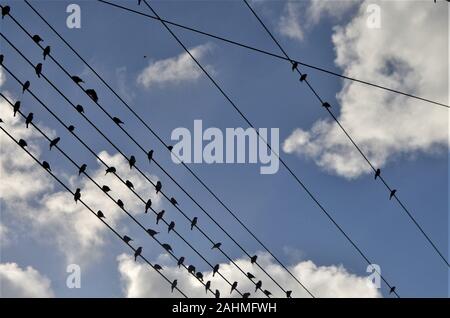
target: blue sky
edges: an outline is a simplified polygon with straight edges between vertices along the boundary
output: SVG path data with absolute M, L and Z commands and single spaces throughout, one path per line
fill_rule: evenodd
M 204 75 L 198 79 L 152 85 L 147 88 L 137 82 L 137 78 L 149 64 L 176 57 L 184 52 L 160 23 L 92 1 L 80 1 L 82 25 L 80 29 L 69 29 L 65 26 L 67 1 L 40 1 L 32 4 L 135 110 L 169 144 L 171 131 L 178 127 L 192 128 L 194 119 L 202 119 L 204 127 L 246 127 L 245 123 Z M 381 266 L 382 275 L 395 286 L 402 297 L 448 297 L 448 269 L 396 203 L 387 199 L 389 195 L 385 188 L 363 169 L 350 179 L 339 167 L 324 169 L 319 157 L 298 151 L 282 151 L 282 157 L 371 260 Z M 239 164 L 191 165 L 191 167 L 286 265 L 310 260 L 318 266 L 342 265 L 348 273 L 363 277 L 367 275 L 365 262 L 282 167 L 276 175 L 259 175 L 259 165 Z M 423 125 L 438 129 L 448 124 L 448 111 L 422 102 L 384 95 L 380 99 L 391 103 L 384 105 L 374 105 L 371 100 L 380 100 L 379 92 L 373 88 L 364 90 L 358 110 L 375 107 L 400 110 L 403 116 L 376 124 L 371 111 L 351 128 L 356 141 L 361 140 L 381 163 L 384 177 L 397 189 L 400 197 L 441 250 L 448 254 L 448 134 L 441 135 L 425 129 L 427 142 L 413 142 L 419 138 L 413 131 Z M 316 122 L 329 119 L 310 91 L 300 84 L 286 62 L 173 28 L 188 48 L 206 45 L 210 48 L 199 60 L 213 70 L 214 77 L 237 105 L 257 127 L 280 129 L 280 142 L 286 141 L 297 127 L 308 132 Z M 51 281 L 51 288 L 57 297 L 120 297 L 131 293 L 118 267 L 117 255 L 130 252 L 110 233 L 100 233 L 105 242 L 92 250 L 93 257 L 82 260 L 82 289 L 69 289 L 65 286 L 67 258 L 46 230 L 48 225 L 37 224 L 17 211 L 21 204 L 2 195 L 2 224 L 8 228 L 8 243 L 2 244 L 1 263 L 15 263 L 22 268 L 31 266 Z M 260 247 L 186 171 L 172 162 L 166 150 L 122 105 L 23 2 L 6 1 L 11 7 L 13 16 L 33 34 L 39 34 L 52 49 L 52 55 L 73 74 L 79 74 L 89 87 L 97 89 L 101 105 L 125 122 L 125 128 L 147 149 L 154 149 L 158 161 L 251 253 L 262 251 Z M 304 32 L 302 39 L 285 35 L 280 29 L 280 17 L 288 17 L 290 10 L 285 2 L 259 1 L 252 3 L 292 57 L 338 72 L 344 72 L 335 61 L 339 39 L 332 41 L 332 36 L 339 32 L 334 26 L 349 27 L 357 23 L 366 3 L 342 4 L 342 11 L 320 11 L 318 21 L 304 17 L 301 9 L 312 6 L 308 1 L 296 2 L 299 24 Z M 161 17 L 278 53 L 277 48 L 241 1 L 151 1 Z M 198 216 L 208 233 L 222 242 L 227 253 L 235 259 L 243 255 L 154 165 L 148 165 L 142 152 L 96 108 L 52 61 L 45 61 L 44 72 L 72 100 L 85 106 L 87 115 L 126 153 L 135 155 L 141 168 L 161 179 L 167 193 L 174 196 L 189 215 Z M 112 156 L 116 152 L 93 129 L 89 127 L 45 81 L 37 79 L 33 69 L 3 40 L 0 51 L 5 57 L 5 65 L 22 79 L 32 79 L 32 89 L 64 120 L 75 125 L 80 136 L 98 153 L 105 150 Z M 75 161 L 95 167 L 95 159 L 26 93 L 22 98 L 19 85 L 6 73 L 2 90 L 22 100 L 24 112 L 34 112 L 38 124 L 49 128 L 62 138 L 61 146 Z M 415 61 L 432 64 L 448 71 L 448 61 L 413 57 L 406 50 L 397 54 L 412 67 L 411 78 L 419 77 L 417 86 L 402 78 L 398 84 L 406 90 L 446 103 L 449 91 L 436 91 L 425 69 L 414 69 Z M 337 96 L 346 82 L 308 69 L 313 85 L 341 117 L 341 102 L 347 103 L 345 111 L 350 113 L 355 103 Z M 6 16 L 1 23 L 1 32 L 35 63 L 42 61 L 42 51 Z M 227 259 L 210 250 L 210 245 L 199 234 L 190 231 L 186 222 L 166 202 L 161 202 L 178 229 L 214 263 L 224 263 Z M 58 175 L 77 184 L 70 176 L 76 174 L 74 168 L 55 151 L 48 153 L 46 143 L 36 141 L 43 149 L 40 156 L 49 160 Z M 159 246 L 139 233 L 135 226 L 123 217 L 117 225 L 142 242 L 149 259 L 159 259 L 161 252 Z M 161 237 L 172 244 L 177 255 L 184 255 L 204 271 L 210 270 L 185 245 L 162 229 Z M 420 28 L 432 14 L 439 14 L 438 22 L 446 34 L 449 16 L 427 2 L 417 1 L 415 5 L 426 12 L 415 27 Z M 404 139 L 392 134 L 395 146 L 385 140 L 373 147 L 366 135 L 373 129 L 374 134 L 380 133 L 377 127 L 389 136 L 395 127 Z M 390 39 L 393 22 L 384 20 L 378 36 Z M 382 16 L 394 20 L 398 8 L 384 2 Z M 339 158 L 345 158 L 349 148 L 339 143 L 350 143 L 336 133 Z M 372 59 L 389 56 L 389 47 L 380 44 Z M 422 45 L 426 34 L 424 30 L 416 36 L 417 43 L 409 43 L 412 48 Z M 155 226 L 153 216 L 139 214 L 143 223 Z M 116 2 L 137 9 L 136 1 Z M 358 74 L 360 78 L 371 80 L 366 72 Z M 45 193 L 38 193 L 36 200 L 45 199 Z M 381 295 L 389 296 L 384 284 Z M 319 138 L 315 146 L 323 146 Z M 139 10 L 149 13 L 142 5 Z M 403 32 L 417 32 L 412 28 Z M 2 144 L 7 142 L 2 134 Z

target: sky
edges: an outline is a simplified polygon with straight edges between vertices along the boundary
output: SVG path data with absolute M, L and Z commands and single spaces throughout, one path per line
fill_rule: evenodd
M 402 297 L 449 297 L 449 270 L 397 203 L 389 200 L 389 191 L 374 177 L 367 164 L 286 62 L 174 27 L 172 29 L 256 128 L 279 128 L 280 155 L 314 195 Z M 2 132 L 0 136 L 0 210 L 0 291 L 2 297 L 179 297 L 163 279 L 141 261 L 135 262 L 131 251 L 93 216 Z M 449 104 L 448 52 L 448 4 L 430 1 L 282 1 L 252 0 L 251 4 L 292 58 L 337 72 Z M 66 7 L 75 1 L 34 1 L 30 2 L 75 49 L 162 139 L 170 145 L 172 130 L 182 127 L 193 131 L 194 120 L 202 120 L 203 127 L 234 128 L 249 127 L 159 22 L 93 1 L 79 1 L 82 27 L 71 29 L 66 26 Z M 448 164 L 449 140 L 448 109 L 307 69 L 302 69 L 320 95 L 332 105 L 333 112 L 373 163 L 382 169 L 383 177 L 398 190 L 398 196 L 447 258 L 449 253 Z M 202 164 L 188 165 L 316 297 L 393 297 L 384 283 L 380 289 L 368 282 L 367 263 L 281 165 L 278 173 L 261 175 L 259 164 Z M 257 254 L 259 263 L 287 290 L 293 290 L 293 297 L 308 297 L 305 292 L 183 167 L 173 162 L 169 153 L 27 5 L 20 1 L 3 1 L 11 7 L 11 14 L 32 34 L 39 34 L 55 59 L 71 73 L 84 79 L 83 87 L 96 89 L 100 102 L 145 149 L 154 149 L 155 159 L 251 254 Z M 264 296 L 221 254 L 196 230 L 191 231 L 188 222 L 142 178 L 112 146 L 82 119 L 58 93 L 2 38 L 0 44 L 5 64 L 21 81 L 30 80 L 32 91 L 66 123 L 75 125 L 75 133 L 122 177 L 133 181 L 137 193 L 152 199 L 154 208 L 176 223 L 176 229 L 213 264 L 220 264 L 220 271 L 241 290 L 252 292 L 252 297 Z M 203 212 L 154 163 L 149 164 L 144 153 L 48 58 L 42 61 L 42 51 L 7 15 L 0 23 L 1 32 L 33 63 L 43 63 L 43 73 L 75 104 L 83 105 L 86 116 L 126 154 L 136 156 L 137 164 L 152 181 L 161 180 L 164 192 L 176 198 L 181 209 L 190 217 L 198 216 L 199 224 L 246 271 L 252 271 L 277 298 L 285 296 Z M 0 111 L 1 124 L 13 137 L 26 139 L 30 152 L 51 164 L 52 171 L 72 189 L 81 188 L 82 198 L 95 211 L 102 209 L 108 222 L 122 234 L 133 237 L 133 247 L 142 246 L 146 258 L 163 266 L 163 272 L 191 297 L 205 297 L 204 287 L 177 267 L 173 260 L 110 201 L 57 150 L 48 151 L 48 142 L 33 128 L 26 129 L 23 118 L 13 116 L 10 105 L 2 97 Z M 113 198 L 121 198 L 127 208 L 144 226 L 159 230 L 158 239 L 171 244 L 175 255 L 185 257 L 225 296 L 230 288 L 184 243 L 162 225 L 156 225 L 154 215 L 144 213 L 144 205 L 113 176 L 104 174 L 104 167 L 28 93 L 22 94 L 20 85 L 0 67 L 0 91 L 13 101 L 20 100 L 23 113 L 34 112 L 34 123 L 52 137 L 61 136 L 60 146 L 77 164 L 87 163 L 89 175 L 100 184 L 110 185 Z M 149 1 L 160 17 L 279 54 L 278 48 L 242 1 Z M 69 264 L 80 266 L 80 288 L 68 288 Z M 150 14 L 149 9 L 135 1 L 111 1 Z M 374 24 L 373 3 L 380 14 L 379 29 Z

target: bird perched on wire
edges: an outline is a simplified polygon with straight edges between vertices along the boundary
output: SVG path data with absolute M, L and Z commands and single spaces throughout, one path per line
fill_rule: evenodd
M 149 161 L 149 164 L 152 160 L 154 151 L 152 150 L 150 150 L 147 155 L 147 157 Z
M 169 244 L 165 243 L 163 243 L 162 246 L 167 252 L 169 252 L 173 251 L 171 246 Z
M 37 34 L 36 34 L 32 36 L 33 41 L 37 44 L 38 44 L 44 40 Z
M 291 67 L 292 71 L 296 71 L 295 70 L 298 66 L 298 62 L 294 61 L 292 63 L 292 69 Z
M 198 219 L 197 217 L 194 217 L 191 222 L 191 230 L 193 230 L 194 226 L 196 226 Z
M 79 77 L 75 75 L 70 77 L 72 78 L 71 79 L 77 84 L 84 83 L 84 81 Z
M 307 78 L 307 74 L 302 74 L 300 77 L 300 82 L 302 82 L 306 80 Z
M 248 272 L 247 273 L 247 277 L 250 279 L 254 279 L 255 277 L 252 273 Z
M 21 104 L 21 102 L 20 101 L 16 101 L 13 106 L 13 116 L 15 117 L 17 112 L 19 111 Z
M 80 105 L 78 104 L 76 107 L 77 112 L 81 114 L 85 113 L 84 112 L 84 108 Z
M 27 147 L 28 146 L 25 140 L 21 139 L 20 139 L 18 143 L 20 147 L 21 146 L 23 148 Z
M 251 293 L 247 292 L 245 293 L 241 296 L 245 299 L 249 298 L 250 294 Z
M 220 243 L 215 243 L 211 249 L 219 249 L 220 248 L 222 244 L 219 242 Z
M 124 242 L 128 244 L 129 242 L 133 241 L 129 236 L 125 235 L 123 237 Z
M 135 156 L 131 155 L 131 157 L 129 159 L 129 164 L 131 170 L 135 165 L 136 163 L 136 159 Z
M 42 63 L 38 63 L 35 67 L 35 71 L 37 76 L 38 76 L 39 79 L 42 71 Z
M 395 293 L 396 287 L 394 286 L 393 285 L 390 289 L 389 294 Z
M 289 291 L 286 291 L 286 296 L 287 298 L 291 298 L 292 291 L 291 290 L 287 290 Z
M 210 288 L 211 285 L 211 281 L 208 280 L 205 285 L 205 286 L 206 294 Z
M 31 124 L 33 120 L 34 116 L 34 114 L 33 113 L 29 113 L 27 117 L 26 118 L 26 122 L 25 120 L 26 126 L 27 129 L 29 126 L 29 124 Z
M 265 289 L 263 292 L 266 296 L 270 297 L 272 295 L 271 292 Z
M 97 217 L 100 218 L 106 218 L 102 211 L 100 210 L 98 210 L 97 213 Z
M 51 50 L 50 46 L 46 46 L 43 51 L 43 58 L 45 61 L 46 57 L 47 56 L 49 55 Z
M 106 171 L 105 175 L 109 173 L 114 173 L 112 174 L 116 173 L 116 168 L 112 166 L 113 167 L 108 167 L 106 170 Z
M 177 205 L 178 203 L 174 197 L 171 197 L 170 201 L 173 205 Z
M 138 0 L 138 5 L 142 4 L 141 3 L 141 0 Z
M 60 140 L 60 137 L 56 137 L 55 139 L 51 140 L 49 147 L 51 151 L 52 149 L 52 147 L 56 146 Z
M 124 203 L 120 200 L 122 199 L 118 199 L 117 201 L 117 205 L 121 208 L 124 209 Z
M 185 259 L 186 258 L 182 256 L 182 257 L 179 258 L 177 263 L 178 267 L 182 267 L 180 266 L 183 265 Z
M 219 264 L 216 264 L 213 268 L 213 278 L 215 275 L 219 270 Z
M 2 19 L 7 15 L 8 15 L 10 11 L 10 7 L 8 6 L 3 6 L 2 9 L 1 13 L 2 15 Z
M 86 171 L 87 167 L 87 166 L 86 164 L 82 164 L 82 165 L 79 169 L 78 174 L 79 176 Z
M 141 255 L 142 251 L 142 247 L 138 247 L 135 252 L 134 254 L 135 262 L 137 259 L 137 257 Z
M 381 169 L 378 168 L 375 173 L 375 181 L 381 174 Z
M 262 282 L 260 279 L 255 285 L 255 293 L 259 288 L 260 290 L 262 286 Z
M 255 255 L 251 257 L 251 264 L 252 264 L 256 263 L 257 259 L 257 255 Z
M 98 97 L 96 91 L 93 89 L 86 89 L 85 92 L 94 102 L 98 102 Z
M 232 295 L 233 289 L 234 291 L 237 287 L 238 283 L 237 281 L 234 281 L 231 287 L 230 295 L 231 293 Z
M 153 237 L 158 234 L 160 233 L 150 228 L 148 230 L 147 228 L 147 233 L 151 236 Z
M 172 220 L 168 227 L 168 233 L 171 233 L 169 232 L 175 228 L 175 222 L 173 221 Z
M 162 270 L 162 267 L 158 264 L 154 264 L 153 268 L 158 271 Z
M 195 266 L 191 265 L 189 265 L 188 268 L 188 272 L 192 274 L 196 273 L 195 272 Z
M 74 199 L 77 204 L 78 199 L 79 201 L 81 197 L 81 192 L 80 188 L 77 188 L 75 193 L 74 195 Z
M 324 107 L 328 109 L 329 108 L 331 108 L 331 105 L 327 102 L 325 102 L 321 105 Z
M 102 186 L 102 191 L 106 193 L 110 192 L 111 190 L 109 186 L 105 185 Z
M 162 187 L 162 183 L 159 181 L 157 181 L 157 183 L 155 187 L 156 193 L 157 194 L 161 191 Z
M 215 294 L 215 298 L 220 298 L 220 291 L 217 289 L 216 288 Z
M 171 291 L 173 294 L 173 292 L 177 285 L 177 279 L 176 279 L 172 282 L 171 287 Z
M 22 86 L 22 95 L 30 86 L 30 81 L 26 81 Z
M 161 219 L 162 219 L 165 212 L 165 210 L 161 210 L 158 214 L 157 212 L 156 223 L 157 225 Z
M 394 189 L 392 191 L 391 189 L 389 200 L 391 200 L 395 195 L 397 191 L 398 190 Z
M 134 186 L 132 182 L 128 180 L 126 180 L 126 183 L 125 181 L 127 187 L 130 189 L 134 189 Z
M 201 272 L 197 272 L 196 274 L 196 278 L 201 281 L 203 281 L 203 274 Z
M 124 123 L 121 119 L 117 117 L 113 117 L 112 119 L 114 122 L 115 123 L 118 125 L 124 124 Z
M 1 66 L 4 60 L 4 55 L 2 54 L 0 54 L 0 64 Z
M 148 199 L 147 203 L 146 201 L 145 210 L 145 212 L 146 214 L 152 205 L 152 203 L 151 199 Z
M 47 161 L 43 161 L 42 166 L 45 170 L 51 171 L 51 169 L 49 163 Z

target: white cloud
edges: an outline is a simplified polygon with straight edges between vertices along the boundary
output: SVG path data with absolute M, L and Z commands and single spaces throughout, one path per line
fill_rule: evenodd
M 350 273 L 341 266 L 317 266 L 311 261 L 302 261 L 289 268 L 308 288 L 316 297 L 381 297 L 379 291 L 364 277 L 360 277 Z M 123 285 L 124 295 L 128 297 L 181 297 L 176 292 L 170 293 L 170 285 L 157 274 L 154 270 L 144 263 L 135 262 L 131 255 L 122 254 L 118 258 L 118 267 Z M 179 288 L 190 297 L 211 297 L 211 294 L 207 295 L 203 286 L 183 269 L 172 266 L 163 266 L 163 272 L 169 280 L 177 279 Z M 308 297 L 305 291 L 286 273 L 282 267 L 275 263 L 269 255 L 259 253 L 258 260 L 264 269 L 273 276 L 275 280 L 287 290 L 293 290 L 293 297 Z M 264 297 L 260 290 L 254 295 L 254 285 L 246 278 L 231 263 L 222 263 L 219 271 L 232 282 L 238 280 L 238 289 L 242 292 L 251 292 L 252 297 Z M 263 280 L 263 289 L 268 289 L 275 297 L 285 297 L 284 293 L 254 265 L 250 264 L 247 258 L 234 260 L 244 271 L 253 273 L 257 278 Z M 217 275 L 213 278 L 211 272 L 203 272 L 205 283 L 208 279 L 212 281 L 211 290 L 219 289 L 223 297 L 230 297 L 230 287 Z M 235 291 L 231 296 L 240 297 Z
M 137 82 L 146 88 L 148 88 L 154 85 L 177 84 L 183 82 L 196 81 L 203 75 L 201 70 L 187 53 L 183 53 L 175 57 L 156 61 L 151 61 L 148 66 L 144 69 L 138 77 Z M 212 49 L 212 45 L 208 44 L 199 45 L 193 48 L 189 49 L 190 53 L 197 59 L 201 61 Z M 206 69 L 214 73 L 214 68 L 210 65 L 205 65 Z
M 447 45 L 448 41 L 446 32 L 434 32 L 446 28 L 447 16 L 445 10 L 425 10 L 423 2 L 394 1 L 396 2 L 380 2 L 382 17 L 381 29 L 369 29 L 366 24 L 365 2 L 362 4 L 358 14 L 344 27 L 336 27 L 332 38 L 336 53 L 336 64 L 343 69 L 345 75 L 365 79 L 397 89 L 444 102 L 448 101 L 447 73 L 448 69 Z M 368 156 L 375 166 L 382 167 L 400 155 L 413 155 L 417 153 L 434 153 L 448 146 L 448 118 L 446 109 L 352 82 L 346 82 L 337 97 L 341 109 L 338 119 Z M 317 121 L 309 130 L 298 128 L 284 141 L 283 150 L 288 153 L 295 153 L 312 159 L 321 167 L 326 170 L 348 178 L 354 178 L 370 171 L 367 164 L 335 123 L 328 118 Z M 337 105 L 333 105 L 336 113 Z
M 0 88 L 3 85 L 6 80 L 6 77 L 4 73 L 2 68 L 0 68 Z
M 280 18 L 278 25 L 278 32 L 282 35 L 295 40 L 302 41 L 304 38 L 304 32 L 302 27 L 300 24 L 300 4 L 293 2 L 288 2 L 285 6 L 283 15 Z
M 0 246 L 4 247 L 10 244 L 10 240 L 9 236 L 10 232 L 7 226 L 2 223 L 0 223 Z
M 49 279 L 38 272 L 38 271 L 31 267 L 24 269 L 20 268 L 17 263 L 0 263 L 0 298 L 45 298 L 54 297 L 54 294 L 51 288 L 51 283 Z

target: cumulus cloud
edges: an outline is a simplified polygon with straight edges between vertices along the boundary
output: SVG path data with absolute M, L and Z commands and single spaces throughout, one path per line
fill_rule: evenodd
M 0 263 L 0 297 L 5 298 L 45 298 L 54 297 L 54 294 L 51 288 L 51 283 L 49 279 L 41 274 L 36 270 L 29 266 L 25 269 L 20 268 L 17 263 Z
M 196 81 L 203 75 L 201 70 L 187 53 L 183 53 L 174 57 L 156 61 L 151 61 L 147 67 L 141 72 L 137 78 L 137 83 L 147 88 L 155 85 L 176 84 L 184 82 Z M 207 43 L 207 44 L 200 45 L 193 48 L 189 49 L 190 53 L 197 59 L 201 61 L 212 49 L 212 45 Z M 214 68 L 210 65 L 206 65 L 207 70 L 214 73 Z
M 447 18 L 445 10 L 426 10 L 424 2 L 395 1 L 379 3 L 382 15 L 381 29 L 372 29 L 367 27 L 366 2 L 362 4 L 359 11 L 346 26 L 336 27 L 332 39 L 336 53 L 336 63 L 347 76 L 368 79 L 376 83 L 381 83 L 389 87 L 427 97 L 444 102 L 448 102 L 448 36 L 446 32 L 434 32 L 446 28 Z M 418 153 L 435 153 L 448 147 L 448 116 L 445 109 L 387 92 L 351 82 L 345 82 L 343 88 L 336 96 L 341 109 L 338 119 L 377 167 L 381 167 L 401 155 L 414 155 Z M 299 128 L 293 131 L 283 144 L 283 150 L 287 153 L 293 153 L 310 158 L 327 171 L 349 178 L 354 178 L 370 171 L 367 164 L 335 123 L 328 118 L 319 120 L 309 129 Z
M 350 273 L 342 266 L 317 266 L 311 261 L 303 261 L 290 266 L 290 270 L 303 282 L 313 294 L 319 297 L 381 297 L 379 290 L 365 278 Z M 125 297 L 181 297 L 175 291 L 172 295 L 169 284 L 164 280 L 151 268 L 145 264 L 137 262 L 129 255 L 123 254 L 117 258 Z M 267 254 L 258 253 L 258 261 L 268 273 L 287 290 L 293 290 L 293 297 L 308 297 L 307 293 Z M 212 297 L 207 295 L 203 286 L 183 269 L 173 266 L 167 265 L 163 267 L 163 272 L 169 280 L 177 279 L 179 288 L 190 297 Z M 221 263 L 220 272 L 232 282 L 238 280 L 238 289 L 242 292 L 252 292 L 252 297 L 265 297 L 261 290 L 254 294 L 254 285 L 246 278 L 230 263 Z M 246 257 L 234 261 L 244 270 L 251 272 L 259 279 L 263 280 L 263 289 L 270 290 L 275 297 L 285 297 L 283 292 L 255 266 L 250 263 Z M 211 271 L 203 272 L 205 281 L 211 280 L 211 290 L 220 289 L 222 297 L 239 297 L 236 292 L 229 296 L 230 288 L 217 274 L 213 278 Z
M 278 30 L 280 34 L 294 40 L 302 41 L 304 38 L 304 32 L 302 27 L 300 24 L 300 8 L 301 4 L 294 2 L 288 2 L 285 6 L 283 15 L 280 18 L 278 25 Z

